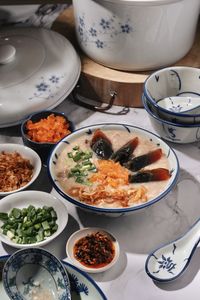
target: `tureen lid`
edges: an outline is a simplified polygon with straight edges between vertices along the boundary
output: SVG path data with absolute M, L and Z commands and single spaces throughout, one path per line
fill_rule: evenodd
M 33 112 L 45 109 L 52 109 L 64 100 L 70 93 L 76 84 L 80 76 L 81 64 L 80 59 L 72 45 L 65 37 L 54 31 L 42 28 L 20 28 L 11 27 L 0 30 L 0 127 L 6 127 L 15 125 L 21 123 L 26 116 Z

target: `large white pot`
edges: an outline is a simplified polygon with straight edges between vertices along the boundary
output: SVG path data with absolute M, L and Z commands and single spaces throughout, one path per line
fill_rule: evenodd
M 73 0 L 74 11 L 77 37 L 81 48 L 90 58 L 108 67 L 125 70 L 148 70 L 169 65 L 174 63 L 184 56 L 190 49 L 193 43 L 200 9 L 200 0 L 83 0 Z

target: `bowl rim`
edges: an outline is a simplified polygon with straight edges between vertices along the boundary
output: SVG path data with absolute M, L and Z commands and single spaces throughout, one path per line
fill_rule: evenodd
M 120 253 L 120 248 L 119 243 L 116 237 L 110 232 L 106 229 L 98 227 L 84 227 L 74 232 L 68 239 L 65 248 L 67 256 L 79 269 L 89 273 L 98 273 L 103 272 L 111 268 L 118 261 Z M 74 255 L 70 255 L 69 249 L 74 247 L 75 241 L 72 240 L 77 237 L 77 241 L 78 240 L 88 235 L 93 233 L 98 232 L 98 231 L 106 234 L 112 239 L 115 246 L 115 254 L 111 262 L 106 265 L 106 266 L 98 268 L 90 268 L 81 264 L 78 260 L 75 259 Z
M 33 175 L 30 181 L 25 185 L 15 190 L 14 190 L 7 192 L 1 192 L 0 190 L 0 197 L 5 196 L 12 195 L 10 194 L 16 193 L 22 191 L 31 185 L 38 177 L 41 171 L 42 167 L 42 163 L 40 158 L 36 151 L 27 146 L 22 144 L 12 143 L 4 143 L 0 144 L 0 153 L 5 150 L 4 149 L 3 150 L 4 145 L 6 149 L 7 146 L 13 148 L 13 150 L 8 152 L 11 152 L 9 153 L 19 152 L 19 154 L 23 156 L 20 151 L 19 149 L 23 149 L 29 153 L 31 154 L 26 156 L 29 156 L 34 157 L 37 163 L 37 166 L 34 168 Z M 6 152 L 9 150 L 6 150 L 5 151 Z M 30 158 L 26 158 L 29 159 L 30 161 Z M 2 151 L 1 149 L 2 148 Z
M 142 101 L 145 109 L 149 114 L 150 115 L 159 122 L 162 123 L 168 124 L 168 125 L 177 127 L 186 128 L 196 128 L 200 127 L 200 123 L 198 124 L 188 124 L 174 123 L 164 119 L 162 119 L 155 115 L 149 107 L 147 101 L 148 101 L 150 100 L 144 97 L 146 97 L 143 93 L 142 97 Z
M 22 191 L 5 196 L 1 201 L 0 199 L 0 206 L 1 206 L 3 202 L 8 202 L 6 201 L 12 200 L 11 203 L 13 203 L 10 210 L 15 207 L 19 207 L 18 205 L 14 205 L 13 198 L 18 197 L 28 198 L 30 195 L 34 196 L 35 194 L 35 198 L 39 197 L 39 193 L 41 196 L 45 195 L 47 196 L 44 196 L 52 199 L 57 204 L 54 206 L 51 204 L 58 215 L 57 208 L 58 204 L 63 207 L 62 208 L 62 209 L 65 213 L 65 217 L 64 222 L 62 218 L 62 223 L 59 229 L 59 226 L 57 230 L 57 231 L 50 236 L 48 237 L 44 240 L 43 241 L 29 244 L 18 244 L 14 242 L 10 239 L 6 239 L 6 235 L 3 235 L 3 233 L 0 233 L 0 240 L 4 243 L 10 246 L 20 249 L 24 249 L 37 248 L 45 246 L 49 243 L 51 242 L 59 236 L 64 230 L 67 225 L 69 216 L 68 210 L 65 204 L 61 201 L 56 196 L 49 193 L 43 191 L 33 190 L 25 190 L 27 191 Z M 41 205 L 40 207 L 47 205 L 48 205 L 48 203 L 45 198 L 45 202 L 43 204 L 41 201 Z M 27 203 L 27 206 L 31 204 Z
M 36 147 L 36 145 L 41 146 L 52 146 L 56 145 L 59 141 L 54 143 L 52 142 L 37 142 L 30 139 L 27 135 L 25 131 L 25 126 L 27 122 L 28 121 L 32 119 L 32 117 L 34 117 L 40 114 L 47 113 L 48 115 L 52 114 L 56 114 L 57 115 L 62 116 L 66 119 L 69 124 L 69 128 L 72 133 L 74 130 L 74 125 L 72 121 L 68 119 L 64 112 L 60 112 L 53 110 L 42 110 L 40 111 L 39 111 L 32 113 L 25 118 L 21 124 L 20 128 L 21 132 L 22 138 L 26 140 L 30 143 L 34 144 Z
M 68 266 L 72 269 L 84 276 L 96 289 L 102 297 L 103 300 L 108 300 L 107 298 L 96 282 L 96 281 L 84 271 L 80 269 L 74 265 L 68 262 L 69 261 L 64 261 L 62 258 L 61 262 L 62 262 L 64 266 Z
M 122 214 L 130 212 L 139 210 L 152 205 L 160 200 L 164 199 L 167 194 L 171 191 L 176 184 L 178 179 L 180 168 L 178 159 L 176 154 L 174 150 L 160 137 L 156 134 L 151 132 L 150 131 L 140 127 L 132 125 L 121 123 L 115 123 L 113 122 L 109 123 L 101 123 L 85 126 L 75 130 L 75 131 L 70 134 L 62 139 L 52 150 L 48 158 L 47 165 L 47 172 L 52 185 L 59 194 L 66 200 L 77 206 L 94 212 L 103 213 L 109 213 L 114 214 L 118 213 Z M 51 160 L 53 165 L 53 155 L 56 150 L 61 144 L 65 139 L 77 134 L 77 132 L 83 131 L 83 130 L 95 127 L 102 126 L 111 126 L 124 126 L 125 128 L 129 127 L 138 129 L 157 139 L 162 143 L 167 146 L 172 153 L 176 162 L 176 166 L 177 168 L 175 177 L 170 186 L 166 190 L 156 197 L 150 200 L 145 203 L 137 205 L 124 208 L 120 207 L 121 208 L 104 208 L 96 206 L 89 205 L 82 202 L 74 199 L 65 193 L 58 187 L 53 178 L 51 174 L 50 168 Z
M 152 73 L 145 79 L 143 87 L 143 92 L 146 98 L 150 101 L 152 105 L 162 112 L 171 116 L 183 117 L 187 119 L 191 118 L 195 118 L 200 117 L 200 114 L 195 114 L 179 113 L 167 110 L 158 105 L 156 100 L 153 99 L 149 92 L 147 88 L 147 84 L 150 79 L 154 77 L 159 75 L 161 73 L 165 73 L 163 72 L 172 70 L 179 78 L 178 72 L 177 74 L 176 70 L 194 70 L 195 72 L 199 72 L 199 76 L 200 74 L 200 68 L 181 66 L 172 66 L 170 67 L 165 67 L 155 71 Z M 199 97 L 200 97 L 200 94 L 196 93 Z M 158 102 L 160 100 L 159 98 Z M 174 96 L 176 96 L 175 94 Z

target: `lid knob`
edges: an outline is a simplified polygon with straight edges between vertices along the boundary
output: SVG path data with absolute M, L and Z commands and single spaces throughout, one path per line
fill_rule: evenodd
M 7 44 L 5 45 L 0 45 L 0 64 L 6 64 L 12 61 L 15 55 L 16 51 L 15 47 L 11 45 Z

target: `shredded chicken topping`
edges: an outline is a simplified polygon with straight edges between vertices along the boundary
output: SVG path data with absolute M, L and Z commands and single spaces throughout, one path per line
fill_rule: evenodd
M 98 185 L 96 188 L 90 189 L 90 190 L 84 187 L 74 187 L 69 190 L 69 194 L 74 197 L 76 197 L 81 201 L 88 204 L 93 205 L 100 205 L 103 203 L 111 204 L 115 203 L 115 207 L 117 203 L 120 207 L 126 207 L 139 203 L 143 203 L 147 201 L 147 189 L 143 186 L 137 187 L 139 188 L 121 189 L 109 189 L 102 185 Z

